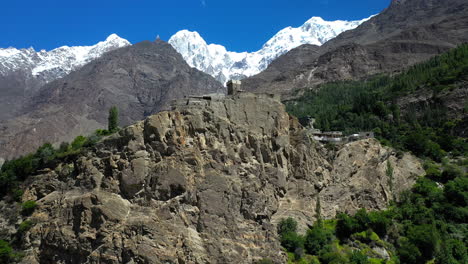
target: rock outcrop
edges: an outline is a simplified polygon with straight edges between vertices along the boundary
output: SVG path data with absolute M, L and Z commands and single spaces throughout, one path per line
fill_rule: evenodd
M 269 258 L 284 264 L 286 257 L 278 241 L 275 224 L 282 218 L 291 216 L 298 220 L 302 231 L 314 222 L 316 200 L 320 194 L 324 216 L 331 217 L 340 211 L 352 212 L 359 208 L 382 209 L 397 192 L 409 188 L 423 171 L 418 160 L 410 155 L 399 157 L 390 149 L 382 146 L 372 139 L 350 143 L 334 155 L 319 144 L 311 141 L 296 119 L 289 116 L 280 102 L 268 96 L 243 93 L 220 100 L 200 100 L 178 106 L 172 111 L 161 112 L 122 130 L 118 134 L 110 136 L 72 162 L 61 164 L 51 171 L 28 178 L 22 200 L 36 200 L 39 206 L 29 219 L 36 224 L 22 236 L 25 253 L 24 263 L 251 263 L 263 258 Z M 391 182 L 385 171 L 389 161 L 394 171 Z

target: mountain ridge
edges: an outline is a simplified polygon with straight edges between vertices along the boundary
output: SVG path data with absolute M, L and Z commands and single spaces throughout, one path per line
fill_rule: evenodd
M 345 31 L 352 29 L 374 16 L 372 16 L 361 20 L 349 21 L 342 20 L 326 21 L 319 17 L 313 17 L 299 27 L 295 28 L 290 26 L 281 30 L 265 43 L 260 50 L 253 52 L 236 52 L 228 51 L 224 46 L 216 44 L 207 44 L 197 31 L 182 30 L 173 35 L 168 41 L 184 58 L 191 66 L 211 75 L 224 84 L 228 79 L 240 79 L 251 76 L 260 72 L 265 69 L 276 58 L 292 49 L 304 44 L 321 45 Z
M 436 1 L 432 0 L 409 0 L 405 1 L 393 1 L 384 11 L 365 22 L 355 29 L 344 32 L 306 56 L 296 56 L 303 53 L 295 50 L 308 49 L 312 46 L 306 44 L 290 51 L 276 59 L 288 64 L 288 67 L 280 66 L 273 61 L 267 69 L 256 75 L 243 80 L 246 89 L 252 91 L 268 91 L 282 94 L 287 98 L 291 96 L 296 92 L 312 88 L 319 84 L 329 81 L 343 80 L 364 78 L 369 75 L 398 72 L 410 66 L 428 59 L 468 41 L 468 18 L 465 13 L 468 8 L 468 2 L 461 0 Z
M 37 51 L 32 47 L 25 49 L 17 49 L 13 47 L 5 48 L 0 48 L 0 74 L 7 74 L 8 72 L 20 70 L 30 70 L 33 77 L 43 78 L 46 83 L 64 76 L 74 70 L 107 52 L 112 50 L 130 45 L 130 42 L 120 37 L 116 34 L 111 34 L 103 41 L 101 41 L 94 45 L 88 46 L 62 46 L 49 51 L 43 50 Z
M 43 50 L 37 51 L 32 48 L 25 49 L 7 48 L 0 48 L 0 122 L 5 121 L 20 115 L 26 102 L 38 92 L 39 92 L 42 86 L 50 82 L 63 77 L 86 64 L 100 57 L 107 52 L 130 45 L 128 41 L 121 38 L 114 33 L 105 40 L 91 46 L 73 46 L 75 47 L 64 46 L 48 51 Z
M 212 77 L 189 66 L 182 57 L 172 46 L 165 42 L 158 40 L 154 42 L 146 41 L 112 51 L 76 70 L 65 77 L 48 83 L 32 98 L 26 102 L 21 115 L 2 123 L 0 127 L 0 157 L 9 159 L 30 152 L 45 142 L 58 143 L 65 141 L 71 141 L 76 136 L 89 134 L 96 130 L 105 128 L 107 123 L 107 112 L 112 105 L 119 108 L 121 125 L 128 125 L 149 115 L 168 108 L 171 100 L 182 98 L 189 94 L 203 94 L 224 91 L 224 87 Z

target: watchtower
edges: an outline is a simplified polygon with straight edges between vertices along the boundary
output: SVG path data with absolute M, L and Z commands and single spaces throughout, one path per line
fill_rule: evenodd
M 231 80 L 229 81 L 228 81 L 226 85 L 227 85 L 228 95 L 235 95 L 241 91 L 241 81 L 237 80 Z

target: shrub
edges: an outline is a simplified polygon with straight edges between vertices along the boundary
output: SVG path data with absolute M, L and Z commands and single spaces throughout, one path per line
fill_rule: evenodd
M 87 138 L 83 136 L 79 136 L 75 138 L 71 144 L 71 148 L 74 150 L 78 150 L 82 148 L 85 144 L 87 140 Z
M 13 250 L 9 243 L 3 240 L 0 240 L 0 263 L 9 263 L 12 261 L 13 255 Z
M 67 142 L 62 142 L 59 147 L 58 152 L 61 153 L 65 153 L 69 151 L 70 149 L 70 144 Z
M 376 233 L 380 236 L 385 236 L 387 233 L 390 226 L 392 222 L 391 218 L 392 218 L 391 212 L 387 211 L 388 212 L 370 212 L 369 215 L 370 220 L 369 227 Z
M 356 220 L 348 215 L 343 213 L 342 213 L 337 216 L 338 219 L 336 227 L 336 234 L 338 238 L 342 241 L 350 237 L 350 235 L 358 231 L 359 226 Z
M 407 234 L 408 239 L 418 248 L 422 255 L 423 259 L 427 260 L 431 259 L 438 250 L 439 244 L 440 244 L 440 240 L 437 229 L 432 225 L 425 224 L 427 225 L 412 226 L 408 231 Z
M 449 202 L 455 205 L 457 205 L 461 207 L 466 207 L 468 204 L 468 177 L 459 177 L 449 182 L 445 185 L 444 194 L 444 195 Z
M 321 263 L 328 264 L 336 264 L 349 263 L 347 257 L 343 255 L 339 252 L 335 251 L 329 251 L 331 252 L 327 252 L 321 255 L 320 258 Z
M 462 241 L 453 239 L 450 239 L 444 243 L 443 244 L 439 258 L 441 261 L 441 263 L 468 263 L 468 255 L 466 246 Z
M 257 262 L 255 263 L 257 264 L 274 264 L 274 263 L 271 259 L 265 258 Z
M 18 202 L 20 201 L 22 196 L 24 192 L 23 190 L 19 189 L 15 189 L 13 190 L 12 191 L 13 199 Z
M 281 244 L 286 250 L 290 252 L 294 252 L 297 248 L 303 248 L 304 246 L 304 238 L 300 235 L 294 232 L 290 232 L 282 234 L 280 238 Z
M 56 156 L 56 152 L 53 146 L 49 143 L 46 143 L 39 148 L 38 148 L 35 154 L 35 155 L 39 160 L 39 166 L 45 166 L 49 164 L 55 157 Z
M 33 213 L 37 206 L 37 203 L 34 201 L 27 201 L 22 204 L 22 209 L 21 213 L 26 216 L 31 215 Z
M 421 253 L 417 247 L 406 239 L 407 238 L 401 238 L 399 241 L 399 246 L 397 250 L 397 252 L 400 258 L 401 263 L 413 264 L 417 264 L 420 263 Z
M 104 129 L 98 129 L 95 131 L 95 135 L 100 136 L 106 136 L 112 134 L 112 132 Z
M 305 240 L 304 246 L 307 252 L 312 255 L 318 255 L 321 250 L 332 241 L 333 235 L 329 230 L 325 229 L 320 226 L 316 225 L 311 229 L 308 230 L 306 235 Z
M 296 232 L 297 230 L 297 222 L 292 218 L 290 217 L 286 219 L 283 218 L 278 225 L 277 230 L 279 235 L 280 235 L 292 232 Z
M 23 221 L 19 226 L 17 232 L 20 234 L 22 234 L 26 232 L 32 228 L 33 224 L 33 222 L 29 220 L 25 220 L 27 221 Z
M 457 167 L 453 165 L 448 165 L 446 166 L 445 166 L 441 176 L 441 179 L 443 183 L 447 183 L 449 181 L 453 180 L 458 177 L 462 177 L 463 175 L 463 173 L 460 168 Z
M 353 251 L 350 256 L 350 262 L 353 264 L 369 264 L 368 257 L 360 251 Z

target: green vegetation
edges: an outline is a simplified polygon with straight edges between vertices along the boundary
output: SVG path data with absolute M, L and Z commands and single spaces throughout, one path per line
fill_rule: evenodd
M 420 178 L 410 191 L 402 193 L 398 202 L 394 202 L 388 210 L 373 212 L 360 210 L 354 215 L 340 214 L 333 220 L 320 220 L 303 235 L 297 234 L 295 230 L 289 229 L 287 234 L 279 232 L 282 244 L 289 253 L 289 263 L 399 263 L 406 264 L 421 263 L 454 264 L 468 263 L 468 222 L 468 176 L 466 172 L 468 148 L 466 139 L 458 137 L 454 132 L 460 121 L 446 119 L 448 110 L 437 100 L 429 100 L 427 104 L 422 104 L 401 112 L 397 103 L 401 97 L 418 93 L 423 90 L 436 94 L 448 92 L 468 78 L 468 43 L 422 64 L 417 65 L 394 77 L 377 76 L 365 81 L 351 81 L 325 84 L 314 91 L 310 91 L 298 99 L 287 103 L 287 108 L 290 113 L 298 117 L 301 122 L 306 123 L 309 117 L 316 118 L 316 127 L 325 130 L 338 130 L 349 134 L 361 131 L 374 131 L 378 139 L 384 144 L 391 145 L 400 151 L 410 151 L 427 160 L 424 165 L 426 176 Z M 394 170 L 391 162 L 387 162 L 386 174 L 390 188 L 394 188 Z M 294 219 L 288 219 L 288 226 L 294 226 Z M 304 255 L 297 255 L 298 247 L 304 251 Z
M 18 259 L 19 258 L 19 254 L 14 251 L 12 247 L 7 241 L 1 240 L 0 241 L 0 264 L 4 264 L 11 263 Z
M 337 216 L 336 220 L 322 220 L 323 224 L 317 223 L 303 236 L 296 233 L 297 223 L 291 218 L 282 220 L 278 231 L 285 249 L 292 254 L 291 262 L 298 263 L 307 257 L 314 256 L 320 261 L 315 263 L 406 263 L 410 264 L 423 263 L 457 264 L 468 263 L 468 225 L 466 221 L 468 217 L 468 175 L 457 166 L 453 164 L 447 164 L 441 167 L 431 163 L 425 165 L 427 171 L 437 176 L 421 177 L 411 190 L 403 193 L 400 201 L 396 203 L 388 210 L 371 212 L 361 209 L 353 216 L 342 213 Z M 377 253 L 375 248 L 385 249 L 389 255 L 389 260 Z M 296 254 L 298 246 L 304 249 L 306 254 L 302 257 Z M 446 175 L 441 184 L 441 175 Z
M 18 187 L 20 183 L 30 176 L 37 174 L 38 171 L 48 168 L 55 168 L 59 163 L 72 160 L 83 151 L 87 148 L 94 146 L 102 137 L 113 134 L 107 130 L 98 129 L 91 135 L 87 137 L 81 136 L 76 137 L 71 143 L 62 143 L 56 150 L 51 143 L 47 143 L 38 148 L 35 152 L 10 161 L 5 161 L 0 170 L 0 197 L 1 197 L 9 193 L 18 201 L 20 196 L 21 198 L 22 192 Z
M 29 220 L 26 220 L 22 222 L 19 226 L 17 232 L 18 234 L 22 234 L 24 233 L 33 227 L 33 222 Z
M 112 132 L 116 132 L 118 129 L 118 110 L 116 106 L 112 106 L 109 110 L 108 123 L 108 131 Z
M 401 150 L 408 150 L 419 156 L 424 156 L 439 161 L 450 151 L 454 156 L 468 154 L 468 144 L 465 139 L 457 137 L 453 130 L 461 120 L 447 120 L 448 110 L 438 100 L 433 100 L 425 105 L 413 105 L 414 109 L 406 109 L 402 114 L 397 103 L 400 97 L 414 93 L 423 89 L 432 90 L 435 94 L 454 89 L 458 82 L 468 77 L 468 43 L 424 63 L 412 67 L 404 73 L 394 77 L 378 76 L 366 81 L 349 81 L 324 84 L 316 90 L 308 92 L 298 99 L 287 103 L 287 110 L 293 115 L 297 116 L 301 122 L 306 123 L 309 116 L 315 118 L 317 128 L 324 130 L 332 130 L 343 131 L 348 134 L 360 131 L 374 131 L 378 139 Z
M 22 204 L 22 209 L 21 213 L 25 216 L 28 216 L 32 214 L 36 208 L 37 207 L 37 203 L 34 201 L 27 201 Z
M 266 259 L 266 258 L 261 260 L 257 262 L 255 263 L 257 264 L 274 264 L 274 262 L 270 259 Z

